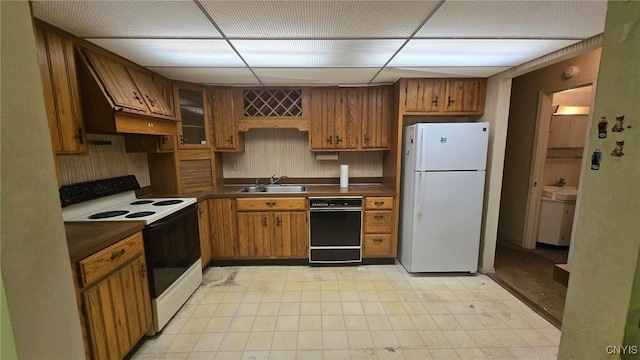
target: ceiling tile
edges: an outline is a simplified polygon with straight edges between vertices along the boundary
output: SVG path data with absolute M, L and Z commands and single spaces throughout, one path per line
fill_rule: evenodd
M 410 68 L 386 68 L 372 81 L 375 83 L 381 82 L 382 83 L 394 82 L 400 78 L 439 78 L 462 77 L 478 77 L 485 78 L 509 69 L 511 67 L 414 67 Z
M 388 66 L 395 67 L 434 67 L 446 67 L 469 66 L 473 67 L 502 66 L 515 66 L 570 45 L 578 41 L 572 40 L 428 40 L 421 39 L 410 41 L 394 58 Z
M 606 0 L 578 1 L 448 1 L 443 4 L 429 21 L 421 28 L 415 37 L 469 37 L 478 38 L 487 37 L 502 38 L 509 37 L 534 38 L 538 37 L 571 38 L 586 38 L 603 32 L 607 4 Z
M 380 67 L 387 62 L 404 41 L 400 40 L 232 40 L 231 42 L 241 55 L 251 67 Z
M 248 68 L 236 68 L 194 67 L 149 67 L 149 69 L 171 79 L 184 81 L 194 83 L 224 85 L 259 85 L 258 81 Z
M 183 40 L 135 39 L 86 39 L 106 49 L 143 66 L 189 66 L 204 67 L 208 66 L 225 67 L 244 67 L 245 65 L 225 40 Z
M 346 85 L 367 84 L 379 69 L 377 68 L 252 68 L 265 85 Z
M 193 1 L 32 1 L 33 16 L 64 29 L 80 37 L 166 37 L 170 38 L 193 37 L 220 38 L 220 34 L 211 24 Z
M 329 37 L 333 38 L 374 37 L 408 37 L 416 30 L 439 1 L 201 1 L 204 7 L 226 36 L 234 38 L 308 38 Z

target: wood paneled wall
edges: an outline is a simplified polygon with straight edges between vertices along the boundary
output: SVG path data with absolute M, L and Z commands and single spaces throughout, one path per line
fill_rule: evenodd
M 245 153 L 223 153 L 223 169 L 225 178 L 251 178 L 255 177 L 268 178 L 275 174 L 279 176 L 284 175 L 291 177 L 302 178 L 339 177 L 340 164 L 348 164 L 350 177 L 382 177 L 382 151 L 356 152 L 340 152 L 338 161 L 316 160 L 315 153 L 309 151 L 309 140 L 307 132 L 301 132 L 295 129 L 252 129 L 245 133 Z
M 124 137 L 120 135 L 109 135 L 87 134 L 87 139 L 89 143 L 88 156 L 76 155 L 64 155 L 56 157 L 57 165 L 59 186 L 88 181 L 126 175 L 135 175 L 141 187 L 150 186 L 150 180 L 147 155 L 143 153 L 127 153 L 125 150 Z M 111 145 L 98 145 L 91 143 L 95 141 L 110 141 Z

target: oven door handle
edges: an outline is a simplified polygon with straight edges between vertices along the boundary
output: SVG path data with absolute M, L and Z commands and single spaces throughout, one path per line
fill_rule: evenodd
M 168 215 L 162 219 L 147 225 L 148 229 L 155 229 L 167 226 L 169 226 L 174 223 L 181 221 L 184 217 L 191 216 L 194 212 L 197 216 L 196 208 L 197 210 L 197 204 L 192 204 L 176 212 L 172 213 Z

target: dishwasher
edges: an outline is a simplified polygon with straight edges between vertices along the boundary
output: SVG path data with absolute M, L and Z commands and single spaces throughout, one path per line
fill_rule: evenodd
M 309 239 L 310 243 L 309 264 L 354 263 L 362 263 L 362 197 L 310 197 L 309 202 Z

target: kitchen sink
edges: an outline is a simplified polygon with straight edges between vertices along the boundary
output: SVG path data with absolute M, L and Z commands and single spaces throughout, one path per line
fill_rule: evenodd
M 240 190 L 240 192 L 253 193 L 303 193 L 307 192 L 307 187 L 300 185 L 264 185 L 260 186 L 249 186 L 244 188 Z

